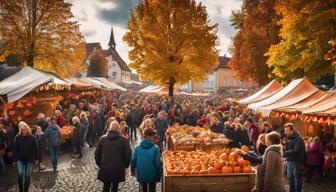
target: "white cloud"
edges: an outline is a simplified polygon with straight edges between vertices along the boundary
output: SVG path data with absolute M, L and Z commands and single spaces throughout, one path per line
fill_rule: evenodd
M 128 56 L 128 49 L 126 44 L 122 40 L 123 35 L 126 31 L 126 23 L 121 24 L 120 23 L 114 23 L 112 18 L 110 22 L 102 19 L 99 11 L 103 10 L 115 9 L 115 2 L 120 3 L 124 2 L 128 5 L 131 3 L 125 1 L 133 1 L 133 0 L 109 0 L 100 1 L 86 0 L 72 0 L 69 2 L 73 3 L 72 11 L 74 15 L 79 21 L 81 30 L 85 36 L 86 42 L 100 42 L 103 48 L 107 48 L 110 35 L 111 28 L 113 24 L 115 40 L 117 45 L 116 46 L 117 49 L 122 58 L 127 62 L 129 61 Z M 231 43 L 231 38 L 234 34 L 234 29 L 230 25 L 228 21 L 230 15 L 232 10 L 239 9 L 242 3 L 241 0 L 197 0 L 197 2 L 202 2 L 207 8 L 208 13 L 211 21 L 219 23 L 219 28 L 218 35 L 220 40 L 220 44 L 218 48 L 221 55 L 228 54 L 227 49 Z

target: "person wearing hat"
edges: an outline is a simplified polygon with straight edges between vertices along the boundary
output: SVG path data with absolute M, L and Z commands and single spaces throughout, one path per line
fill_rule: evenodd
M 131 172 L 132 176 L 136 176 L 137 180 L 140 184 L 142 191 L 151 192 L 155 192 L 156 186 L 156 182 L 159 182 L 163 171 L 161 158 L 160 151 L 157 145 L 154 144 L 154 141 L 156 134 L 155 130 L 151 128 L 146 128 L 143 132 L 144 138 L 135 148 L 131 158 Z

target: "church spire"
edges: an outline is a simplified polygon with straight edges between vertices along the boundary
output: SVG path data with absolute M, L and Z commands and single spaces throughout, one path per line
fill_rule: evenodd
M 116 44 L 114 39 L 113 28 L 112 26 L 111 30 L 110 39 L 108 45 L 110 50 L 111 49 L 115 49 Z

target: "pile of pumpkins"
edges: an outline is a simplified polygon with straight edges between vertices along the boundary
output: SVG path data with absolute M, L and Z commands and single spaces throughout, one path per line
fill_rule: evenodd
M 208 152 L 200 151 L 165 151 L 163 154 L 164 164 L 167 175 L 208 175 L 229 174 L 248 173 L 252 173 L 255 171 L 248 160 L 245 160 L 240 156 L 236 154 L 237 148 L 230 149 L 226 148 L 226 149 Z M 246 146 L 244 146 L 240 149 L 247 152 L 250 149 Z

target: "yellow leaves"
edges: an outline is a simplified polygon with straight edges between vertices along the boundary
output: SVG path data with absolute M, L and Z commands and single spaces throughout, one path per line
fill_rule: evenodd
M 71 4 L 63 2 L 65 0 L 54 0 L 52 1 L 37 1 L 36 5 L 30 4 L 33 1 L 4 1 L 0 9 L 0 34 L 1 38 L 4 42 L 2 48 L 12 54 L 18 55 L 22 60 L 20 65 L 30 65 L 40 69 L 51 71 L 57 73 L 61 76 L 65 77 L 72 76 L 77 73 L 82 71 L 84 67 L 83 63 L 85 51 L 85 44 L 83 36 L 80 32 L 78 23 L 74 22 L 74 18 L 71 12 Z M 33 13 L 37 18 L 32 20 Z M 32 56 L 33 62 L 28 61 Z
M 274 67 L 273 74 L 274 74 L 281 79 L 287 81 L 293 78 L 300 78 L 305 76 L 314 81 L 320 78 L 321 76 L 329 74 L 331 75 L 335 73 L 335 69 L 333 69 L 331 63 L 324 59 L 325 55 L 331 47 L 327 43 L 330 39 L 336 36 L 335 23 L 333 18 L 336 18 L 336 11 L 331 8 L 325 0 L 310 1 L 298 0 L 293 4 L 287 3 L 279 4 L 278 13 L 283 16 L 279 22 L 281 25 L 281 35 L 282 39 L 280 43 L 271 47 L 266 55 L 269 55 L 268 65 Z
M 133 11 L 130 19 L 128 23 L 128 30 L 123 39 L 132 49 L 129 53 L 129 58 L 133 62 L 129 65 L 141 75 L 143 79 L 160 83 L 165 83 L 173 77 L 176 83 L 184 83 L 191 79 L 203 79 L 218 63 L 218 51 L 215 47 L 218 40 L 216 33 L 217 31 L 217 25 L 210 24 L 207 20 L 207 14 L 205 8 L 199 4 L 198 6 L 194 1 L 183 0 L 181 1 L 172 1 L 165 0 L 161 1 L 146 1 L 138 5 Z
M 3 53 L 0 53 L 0 62 L 4 62 L 6 59 L 8 55 L 8 51 L 4 51 Z

